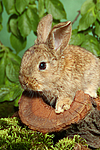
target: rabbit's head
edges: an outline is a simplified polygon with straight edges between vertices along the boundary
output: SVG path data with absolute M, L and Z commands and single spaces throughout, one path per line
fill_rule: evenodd
M 49 14 L 42 18 L 42 19 L 39 23 L 37 30 L 37 38 L 35 42 L 35 45 L 33 46 L 25 52 L 24 56 L 23 56 L 20 70 L 20 74 L 19 76 L 20 82 L 23 88 L 25 89 L 37 91 L 49 90 L 53 88 L 57 80 L 59 80 L 59 76 L 61 76 L 60 72 L 63 68 L 64 67 L 63 56 L 63 52 L 66 48 L 69 42 L 71 34 L 71 22 L 69 21 L 61 23 L 60 22 L 57 26 L 56 24 L 51 30 L 52 22 L 52 15 Z M 63 66 L 62 64 L 63 62 Z

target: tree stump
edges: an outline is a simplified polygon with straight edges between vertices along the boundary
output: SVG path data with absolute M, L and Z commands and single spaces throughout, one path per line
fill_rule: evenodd
M 87 140 L 87 144 L 94 148 L 99 148 L 100 146 L 100 100 L 99 98 L 95 99 L 91 98 L 88 94 L 86 94 L 82 91 L 77 91 L 74 99 L 69 110 L 64 111 L 63 113 L 57 114 L 55 112 L 54 108 L 45 103 L 43 99 L 40 97 L 35 97 L 37 96 L 31 97 L 28 96 L 26 91 L 23 92 L 25 93 L 23 93 L 19 103 L 19 115 L 22 122 L 30 128 L 30 129 L 39 131 L 43 133 L 51 132 L 55 132 L 63 130 L 67 130 L 66 131 L 67 136 L 71 137 L 76 134 L 78 134 L 82 137 Z

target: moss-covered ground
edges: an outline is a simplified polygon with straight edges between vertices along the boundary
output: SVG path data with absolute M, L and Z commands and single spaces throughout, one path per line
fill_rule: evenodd
M 22 124 L 19 118 L 13 117 L 15 118 L 1 118 L 0 121 L 0 150 L 34 150 L 66 150 L 72 150 L 76 143 L 80 143 L 85 144 L 85 140 L 81 139 L 79 136 L 75 135 L 73 139 L 64 138 L 60 140 L 55 144 L 54 145 L 54 140 L 55 134 L 43 134 L 39 132 L 30 130 L 28 127 Z

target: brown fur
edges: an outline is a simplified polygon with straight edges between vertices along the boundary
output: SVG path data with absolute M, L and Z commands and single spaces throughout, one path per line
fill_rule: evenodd
M 54 26 L 52 30 L 51 31 L 52 17 L 49 13 L 48 15 L 43 18 L 40 22 L 38 26 L 37 35 L 37 40 L 35 41 L 35 45 L 25 52 L 25 53 L 23 57 L 21 65 L 19 78 L 21 84 L 24 89 L 38 91 L 42 91 L 47 98 L 48 102 L 52 105 L 55 101 L 56 98 L 57 100 L 55 110 L 56 113 L 59 113 L 70 108 L 70 106 L 74 98 L 75 94 L 77 90 L 82 90 L 86 93 L 93 97 L 97 97 L 96 91 L 97 89 L 100 85 L 100 60 L 95 56 L 91 53 L 80 47 L 71 45 L 68 45 L 70 39 L 71 33 L 71 22 L 69 21 L 62 23 L 57 24 L 59 25 Z M 46 62 L 47 66 L 45 70 L 40 70 L 39 67 L 40 62 Z

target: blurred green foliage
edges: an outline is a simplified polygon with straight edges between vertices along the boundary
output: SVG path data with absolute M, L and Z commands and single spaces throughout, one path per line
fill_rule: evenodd
M 80 11 L 81 15 L 81 20 L 80 18 L 79 24 L 77 28 L 78 29 L 73 30 L 71 39 L 70 44 L 78 45 L 82 47 L 83 47 L 88 50 L 94 54 L 98 57 L 100 57 L 100 0 L 86 0 L 81 7 Z
M 18 75 L 19 77 L 19 71 L 20 67 L 21 59 L 18 55 L 14 54 L 12 50 L 7 47 L 6 47 L 0 43 L 0 102 L 7 101 L 17 100 L 15 101 L 15 105 L 19 106 L 18 105 L 18 101 L 20 96 L 22 92 L 21 85 L 20 86 Z
M 36 32 L 37 26 L 41 18 L 48 13 L 51 13 L 54 19 L 60 20 L 61 19 L 66 19 L 66 14 L 64 8 L 62 4 L 59 0 L 54 1 L 52 0 L 20 0 L 3 0 L 3 4 L 9 16 L 8 23 L 8 32 L 10 32 L 11 33 L 10 40 L 12 47 L 18 52 L 25 48 L 27 41 L 27 37 L 30 33 L 31 31 Z
M 0 32 L 2 29 L 2 18 L 3 8 L 3 4 L 1 0 L 0 3 Z

